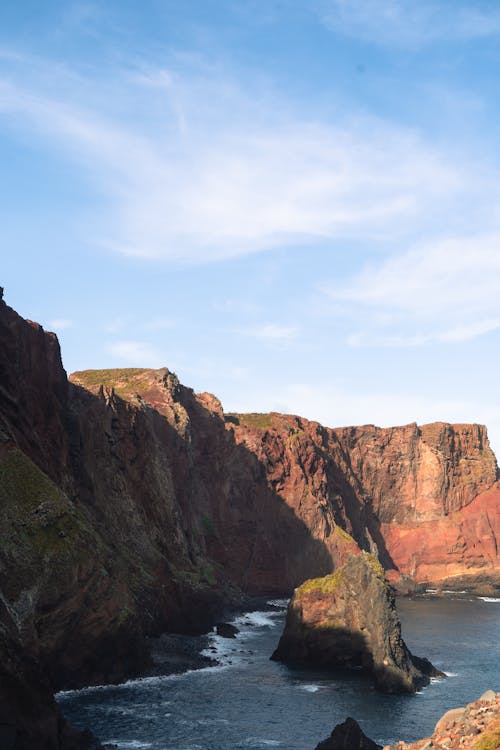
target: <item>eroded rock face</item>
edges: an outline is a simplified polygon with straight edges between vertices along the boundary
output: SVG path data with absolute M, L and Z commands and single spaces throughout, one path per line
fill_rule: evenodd
M 429 682 L 431 676 L 444 676 L 427 661 L 412 655 L 401 637 L 401 627 L 395 604 L 394 593 L 385 578 L 384 572 L 378 560 L 370 554 L 364 553 L 352 557 L 333 574 L 319 579 L 309 580 L 296 589 L 289 605 L 284 632 L 272 658 L 284 662 L 335 669 L 344 668 L 361 668 L 372 676 L 376 687 L 384 692 L 395 693 L 412 693 Z
M 347 547 L 337 549 L 336 536 L 339 528 L 347 530 L 361 548 L 377 554 L 394 583 L 402 587 L 417 584 L 448 588 L 465 586 L 486 593 L 500 583 L 500 519 L 496 461 L 483 426 L 436 423 L 419 427 L 415 424 L 383 429 L 372 426 L 330 429 L 301 418 L 272 414 L 268 415 L 232 415 L 236 438 L 254 452 L 265 469 L 267 478 L 277 492 L 328 549 L 335 564 L 340 562 L 353 551 Z

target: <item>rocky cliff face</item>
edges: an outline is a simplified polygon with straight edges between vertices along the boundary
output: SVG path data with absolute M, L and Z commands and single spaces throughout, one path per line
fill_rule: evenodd
M 347 668 L 361 668 L 372 677 L 377 688 L 387 693 L 413 693 L 420 687 L 429 683 L 430 676 L 444 676 L 427 661 L 413 656 L 401 637 L 401 627 L 395 604 L 394 593 L 386 580 L 382 566 L 374 556 L 364 552 L 359 555 L 350 557 L 346 563 L 329 576 L 307 581 L 295 590 L 288 608 L 285 629 L 272 658 L 278 661 L 332 669 Z
M 377 554 L 395 584 L 406 586 L 409 582 L 446 587 L 476 587 L 486 593 L 500 582 L 500 515 L 498 511 L 500 499 L 496 460 L 488 442 L 486 428 L 479 425 L 451 425 L 440 423 L 383 429 L 370 426 L 336 429 L 329 429 L 300 418 L 272 415 L 233 415 L 236 438 L 257 455 L 273 488 L 304 522 L 329 551 L 335 565 L 341 563 L 352 550 L 347 546 L 337 547 L 338 536 L 347 531 L 361 548 Z
M 224 415 L 219 401 L 209 394 L 195 394 L 167 370 L 121 370 L 76 372 L 69 383 L 62 365 L 57 337 L 13 312 L 0 297 L 0 593 L 17 634 L 14 640 L 27 658 L 36 660 L 52 688 L 115 680 L 141 671 L 147 659 L 143 638 L 165 630 L 200 631 L 209 625 L 224 606 L 240 601 L 243 593 L 286 593 L 307 578 L 324 575 L 361 549 L 375 553 L 388 570 L 433 583 L 468 576 L 468 582 L 498 582 L 498 490 L 491 488 L 497 469 L 483 428 L 472 426 L 407 427 L 386 431 L 371 427 L 333 430 L 300 418 L 280 415 Z M 442 525 L 440 544 L 427 524 Z

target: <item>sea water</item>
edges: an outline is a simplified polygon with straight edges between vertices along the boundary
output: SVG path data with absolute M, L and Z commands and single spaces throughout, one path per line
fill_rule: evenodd
M 122 685 L 91 688 L 58 694 L 58 700 L 66 717 L 77 727 L 90 727 L 103 742 L 116 743 L 121 750 L 148 748 L 152 750 L 264 750 L 274 747 L 286 750 L 311 750 L 348 716 L 357 719 L 366 734 L 383 745 L 399 739 L 413 741 L 431 733 L 436 722 L 446 710 L 476 700 L 487 689 L 500 690 L 500 600 L 491 598 L 472 598 L 465 594 L 459 596 L 398 599 L 404 639 L 414 654 L 427 657 L 449 677 L 434 681 L 414 696 L 387 696 L 374 690 L 369 680 L 356 672 L 336 676 L 318 669 L 296 669 L 269 660 L 283 630 L 286 601 L 273 601 L 266 610 L 244 614 L 233 621 L 240 631 L 236 639 L 225 639 L 213 634 L 208 654 L 219 659 L 220 665 L 182 674 L 131 681 Z

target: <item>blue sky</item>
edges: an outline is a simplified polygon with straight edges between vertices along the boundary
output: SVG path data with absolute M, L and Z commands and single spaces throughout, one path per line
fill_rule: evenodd
M 431 0 L 162 0 L 92 2 L 4 0 L 0 5 L 1 276 L 9 305 L 59 334 L 66 370 L 132 366 L 167 366 L 195 389 L 216 392 L 228 411 L 290 411 L 335 426 L 366 423 L 386 425 L 439 420 L 487 423 L 495 450 L 500 451 L 499 347 L 500 325 L 500 194 L 499 190 L 500 10 L 498 3 Z

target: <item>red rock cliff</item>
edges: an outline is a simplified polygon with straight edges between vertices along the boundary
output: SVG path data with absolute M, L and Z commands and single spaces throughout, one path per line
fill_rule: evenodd
M 378 555 L 385 568 L 424 582 L 498 583 L 500 579 L 498 550 L 499 522 L 496 465 L 483 428 L 477 426 L 415 425 L 387 430 L 367 427 L 333 430 L 297 417 L 278 415 L 226 415 L 215 396 L 192 393 L 168 369 L 77 372 L 68 384 L 56 337 L 19 316 L 0 299 L 0 594 L 18 633 L 8 643 L 18 643 L 24 658 L 35 659 L 54 688 L 117 679 L 141 670 L 144 663 L 144 636 L 166 630 L 199 630 L 208 625 L 224 603 L 236 601 L 242 592 L 288 592 L 305 579 L 326 574 L 361 548 Z

